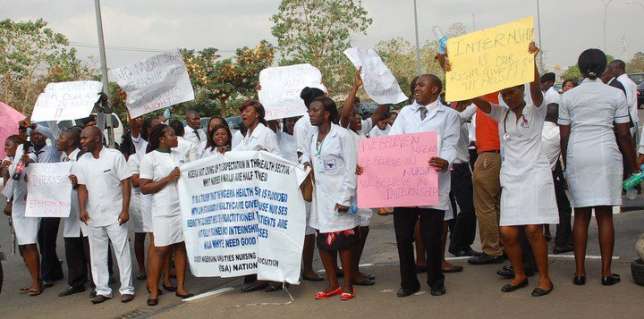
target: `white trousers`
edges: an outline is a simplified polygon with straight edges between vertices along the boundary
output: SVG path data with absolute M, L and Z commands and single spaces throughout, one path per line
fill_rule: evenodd
M 132 263 L 130 249 L 128 243 L 128 228 L 127 223 L 122 225 L 117 223 L 106 226 L 98 227 L 88 227 L 92 275 L 96 288 L 96 294 L 112 298 L 112 291 L 109 285 L 109 275 L 107 266 L 108 248 L 109 241 L 111 241 L 119 270 L 120 280 L 121 283 L 119 291 L 121 295 L 126 294 L 134 294 L 134 289 L 132 281 Z

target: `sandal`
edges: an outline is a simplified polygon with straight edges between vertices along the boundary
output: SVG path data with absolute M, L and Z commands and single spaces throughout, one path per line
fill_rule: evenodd
M 29 289 L 27 293 L 29 297 L 30 295 L 31 297 L 40 295 L 43 291 L 42 287 L 41 289 Z
M 342 292 L 340 296 L 340 300 L 342 301 L 346 301 L 350 300 L 354 298 L 354 293 L 352 292 Z
M 343 292 L 341 288 L 337 288 L 337 289 L 330 291 L 326 292 L 324 291 L 320 291 L 315 294 L 315 300 L 319 300 L 328 298 L 336 295 L 340 295 L 344 293 Z
M 363 286 L 370 286 L 375 285 L 375 280 L 370 278 L 367 276 L 363 276 L 363 277 L 356 279 L 353 282 L 354 285 Z

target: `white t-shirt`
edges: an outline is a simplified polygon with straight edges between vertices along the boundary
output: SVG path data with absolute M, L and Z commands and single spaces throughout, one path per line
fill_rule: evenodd
M 145 155 L 140 166 L 140 178 L 150 180 L 156 182 L 168 176 L 173 169 L 179 166 L 178 162 L 171 153 L 166 153 L 155 150 Z M 180 214 L 179 199 L 176 181 L 168 184 L 162 189 L 156 193 L 152 194 L 152 216 L 173 216 Z
M 99 154 L 99 158 L 94 158 L 91 153 L 87 153 L 81 156 L 72 169 L 72 174 L 76 176 L 79 185 L 85 185 L 88 193 L 87 205 L 86 209 L 89 215 L 89 225 L 95 227 L 99 227 L 111 225 L 117 223 L 119 214 L 121 213 L 123 201 L 122 195 L 121 182 L 130 178 L 132 174 L 127 165 L 125 158 L 119 151 L 103 147 Z

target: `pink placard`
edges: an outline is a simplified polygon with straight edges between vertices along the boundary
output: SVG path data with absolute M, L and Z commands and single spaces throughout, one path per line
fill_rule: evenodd
M 358 208 L 403 207 L 410 207 L 435 205 L 439 203 L 438 173 L 428 165 L 429 159 L 438 155 L 438 135 L 434 132 L 410 134 L 363 139 L 360 144 L 358 152 L 358 161 L 364 172 L 358 178 Z
M 26 117 L 8 105 L 0 101 L 0 161 L 5 157 L 4 146 L 4 142 L 9 135 L 18 134 L 18 122 L 24 119 Z

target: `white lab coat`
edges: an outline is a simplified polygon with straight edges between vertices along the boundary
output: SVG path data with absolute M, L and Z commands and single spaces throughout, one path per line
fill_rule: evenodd
M 356 189 L 356 177 L 355 172 L 357 161 L 355 142 L 349 131 L 333 123 L 330 130 L 318 148 L 317 142 L 318 136 L 317 131 L 313 134 L 308 153 L 310 154 L 315 178 L 315 185 L 313 194 L 310 225 L 321 233 L 337 232 L 355 228 L 359 223 L 357 216 L 348 212 L 340 214 L 335 208 L 336 204 L 350 207 L 354 201 Z
M 553 181 L 549 163 L 545 156 L 541 151 L 542 144 L 541 137 L 547 110 L 545 105 L 538 107 L 527 101 L 520 118 L 506 106 L 493 105 L 489 116 L 497 121 L 498 125 L 503 156 L 500 177 L 501 190 L 500 226 L 548 224 L 558 224 L 559 220 Z
M 184 138 L 188 141 L 196 145 L 197 145 L 201 142 L 206 140 L 207 139 L 206 134 L 202 128 L 196 129 L 196 130 L 187 125 L 184 128 L 184 134 L 183 138 Z
M 258 123 L 254 130 L 252 132 L 248 131 L 241 141 L 232 151 L 266 151 L 275 155 L 281 156 L 280 148 L 277 139 L 276 134 L 262 123 Z
M 71 196 L 71 206 L 70 215 L 66 218 L 63 219 L 63 227 L 64 225 L 63 235 L 65 238 L 69 238 L 88 237 L 88 232 L 87 225 L 80 220 L 79 210 L 78 193 L 76 189 L 72 189 Z M 67 156 L 64 152 L 61 156 L 61 161 L 65 162 L 69 161 L 73 163 L 77 161 L 80 150 L 76 149 Z
M 570 135 L 567 148 L 566 169 L 565 173 L 572 199 L 573 207 L 619 206 L 623 203 L 621 194 L 623 173 L 622 155 L 618 147 L 615 136 L 613 123 L 629 123 L 629 111 L 623 91 L 605 84 L 600 80 L 585 79 L 580 85 L 566 92 L 563 96 L 559 111 L 559 125 L 570 125 Z

